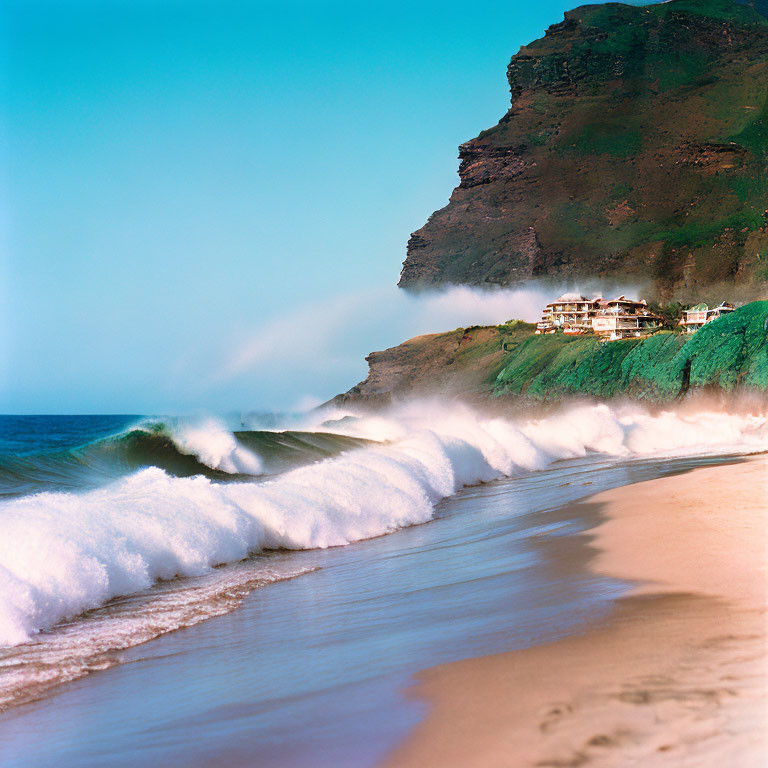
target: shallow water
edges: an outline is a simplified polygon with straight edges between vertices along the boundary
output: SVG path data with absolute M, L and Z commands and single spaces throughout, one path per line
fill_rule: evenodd
M 423 705 L 403 695 L 411 675 L 420 669 L 452 660 L 533 645 L 584 629 L 605 614 L 627 585 L 590 575 L 583 567 L 589 556 L 588 536 L 578 536 L 600 520 L 594 507 L 564 505 L 592 493 L 722 459 L 610 460 L 594 456 L 553 463 L 548 469 L 463 490 L 438 504 L 433 522 L 341 548 L 261 555 L 234 568 L 316 569 L 297 578 L 273 583 L 248 593 L 239 609 L 118 654 L 123 663 L 59 687 L 54 696 L 9 710 L 0 717 L 0 762 L 3 766 L 206 765 L 289 766 L 373 766 L 423 714 Z

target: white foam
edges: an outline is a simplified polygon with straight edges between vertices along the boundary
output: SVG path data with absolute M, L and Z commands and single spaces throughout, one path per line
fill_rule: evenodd
M 261 472 L 262 466 L 259 457 L 239 444 L 234 435 L 219 422 L 210 418 L 200 422 L 182 424 L 173 429 L 173 439 L 182 452 L 194 455 L 203 463 L 213 469 L 218 469 L 228 473 L 238 473 L 257 474 Z
M 51 687 L 80 677 L 91 671 L 105 669 L 120 663 L 122 656 L 119 652 L 180 628 L 187 627 L 232 610 L 238 606 L 249 592 L 262 586 L 301 575 L 314 569 L 308 568 L 295 569 L 282 562 L 267 568 L 263 558 L 252 558 L 242 563 L 215 571 L 201 578 L 160 584 L 146 593 L 113 603 L 91 614 L 88 620 L 63 623 L 55 631 L 23 645 L 0 649 L 0 711 L 11 705 L 38 698 Z
M 156 468 L 146 469 L 106 487 L 85 493 L 45 493 L 0 503 L 0 644 L 19 644 L 41 630 L 118 596 L 144 590 L 159 579 L 206 574 L 217 564 L 235 562 L 265 548 L 301 549 L 342 545 L 430 520 L 436 503 L 464 486 L 545 467 L 555 460 L 595 453 L 616 457 L 765 450 L 768 445 L 768 426 L 764 414 L 741 415 L 716 412 L 686 414 L 669 411 L 654 415 L 638 407 L 620 409 L 597 404 L 570 408 L 537 420 L 486 418 L 460 405 L 434 402 L 409 403 L 385 414 L 346 422 L 335 431 L 387 442 L 361 448 L 318 463 L 296 469 L 265 482 L 215 484 L 203 477 L 173 478 Z M 205 434 L 213 434 L 215 446 L 206 457 L 212 463 L 236 460 L 218 431 L 201 430 L 191 439 L 202 455 L 206 451 Z

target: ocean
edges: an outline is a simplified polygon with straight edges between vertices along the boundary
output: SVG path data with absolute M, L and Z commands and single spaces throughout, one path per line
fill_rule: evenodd
M 0 416 L 0 708 L 0 763 L 4 766 L 162 764 L 292 766 L 374 766 L 423 714 L 423 705 L 404 694 L 412 674 L 433 664 L 542 643 L 581 630 L 608 613 L 628 585 L 593 575 L 581 566 L 590 556 L 588 530 L 599 522 L 599 509 L 574 502 L 601 490 L 766 450 L 768 421 L 764 413 L 681 407 L 658 411 L 635 405 L 576 404 L 540 413 L 488 416 L 463 405 L 435 400 L 410 403 L 366 415 L 337 411 L 250 423 L 248 419 L 127 416 Z

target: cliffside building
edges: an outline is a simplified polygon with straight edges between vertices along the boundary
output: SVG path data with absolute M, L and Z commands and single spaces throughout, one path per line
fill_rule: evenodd
M 639 337 L 653 332 L 661 328 L 663 321 L 661 317 L 649 310 L 645 300 L 631 300 L 621 296 L 616 299 L 610 300 L 598 299 L 598 312 L 592 321 L 592 327 L 596 335 L 610 341 L 633 337 Z
M 724 301 L 718 306 L 714 308 L 709 308 L 707 304 L 701 303 L 683 312 L 683 316 L 678 323 L 686 333 L 694 333 L 706 324 L 729 312 L 733 312 L 735 308 L 734 305 Z
M 592 319 L 596 316 L 598 309 L 598 299 L 591 299 L 575 293 L 570 293 L 563 295 L 554 301 L 547 304 L 543 311 L 541 321 L 537 324 L 536 333 L 541 334 L 555 333 L 558 329 L 568 334 L 580 334 L 592 330 Z
M 556 300 L 546 305 L 536 329 L 537 334 L 555 333 L 559 330 L 566 334 L 575 335 L 591 332 L 605 340 L 615 340 L 631 337 L 637 337 L 653 332 L 662 326 L 662 318 L 648 309 L 645 300 L 631 300 L 622 295 L 615 299 L 589 298 L 576 294 L 565 294 Z

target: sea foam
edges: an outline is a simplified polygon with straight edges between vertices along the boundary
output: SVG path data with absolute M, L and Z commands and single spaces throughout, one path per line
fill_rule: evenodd
M 195 456 L 204 464 L 211 468 L 233 474 L 242 473 L 255 475 L 261 473 L 262 465 L 259 457 L 239 444 L 232 433 L 218 421 L 210 418 L 205 420 L 191 423 L 183 423 L 172 429 L 172 438 L 181 451 Z
M 765 416 L 704 412 L 686 414 L 669 411 L 652 414 L 638 407 L 623 409 L 599 405 L 576 406 L 539 419 L 489 418 L 457 404 L 426 402 L 408 404 L 382 415 L 352 419 L 326 429 L 379 442 L 259 482 L 215 483 L 203 477 L 174 478 L 157 468 L 145 469 L 97 490 L 80 493 L 42 493 L 0 503 L 0 645 L 24 643 L 36 633 L 117 597 L 144 590 L 159 580 L 203 575 L 219 564 L 234 562 L 265 549 L 304 549 L 343 545 L 430 520 L 436 504 L 462 487 L 522 472 L 543 469 L 555 461 L 594 453 L 625 458 L 649 455 L 759 451 L 768 446 L 768 428 Z M 240 472 L 244 462 L 259 460 L 239 455 L 235 439 L 222 439 L 220 427 L 196 431 L 187 437 L 196 454 Z M 214 435 L 213 445 L 205 444 L 206 433 Z

